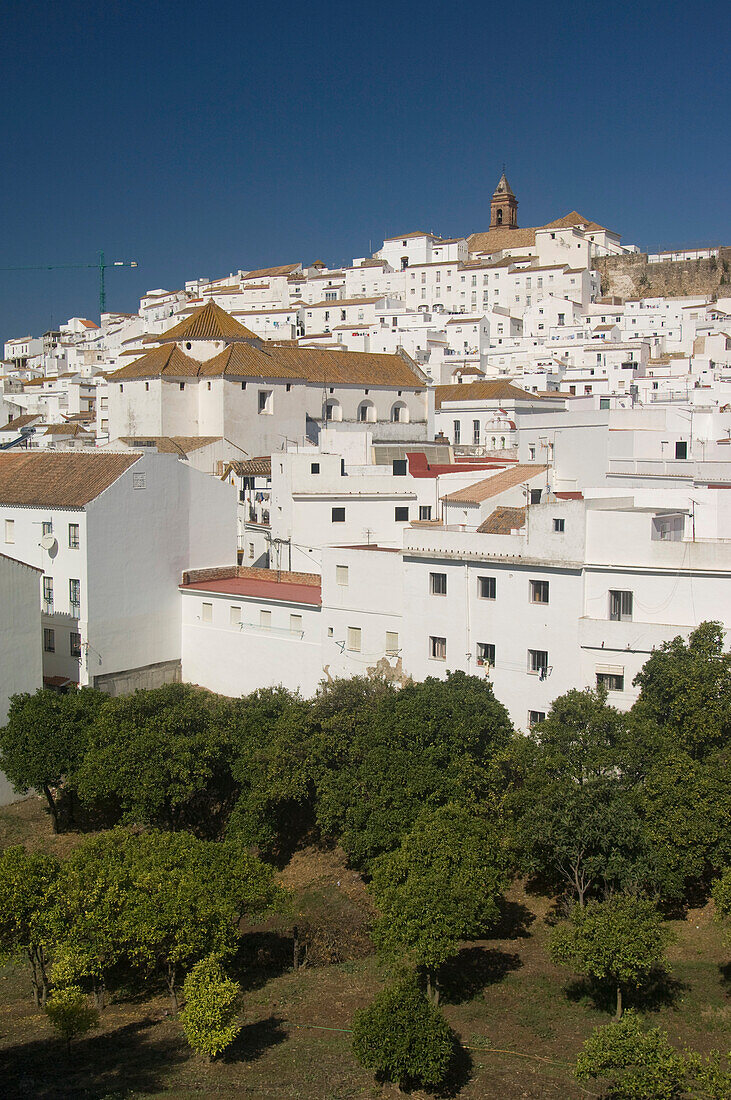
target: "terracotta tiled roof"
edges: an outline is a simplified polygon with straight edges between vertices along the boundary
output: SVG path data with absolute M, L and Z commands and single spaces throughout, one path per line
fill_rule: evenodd
M 406 240 L 413 238 L 428 237 L 434 240 L 439 240 L 432 234 L 422 230 L 418 230 L 402 234 L 399 234 L 390 238 L 384 238 L 384 243 L 401 239 Z
M 41 414 L 25 414 L 15 418 L 14 420 L 8 422 L 1 427 L 0 431 L 15 431 L 41 420 L 42 418 Z
M 197 340 L 215 341 L 256 340 L 256 336 L 237 321 L 211 299 L 182 322 L 157 337 L 160 342 L 177 342 Z
M 231 469 L 238 476 L 271 476 L 271 456 L 259 456 L 244 460 L 233 460 L 228 463 L 226 470 L 223 476 L 225 478 Z
M 270 378 L 278 377 L 299 379 L 303 376 L 277 362 L 277 358 L 270 351 L 280 349 L 259 348 L 250 344 L 238 342 L 230 345 L 217 355 L 199 365 L 199 374 L 203 377 Z
M 95 453 L 70 451 L 48 453 L 27 451 L 22 453 L 0 453 L 0 503 L 7 505 L 41 506 L 78 508 L 87 504 L 117 480 L 132 465 L 140 459 L 141 455 L 132 453 L 123 454 L 104 452 Z
M 582 226 L 588 230 L 599 231 L 606 231 L 605 227 L 584 217 L 575 210 L 562 217 L 541 227 L 545 229 L 570 228 L 577 226 Z
M 495 400 L 505 401 L 510 400 L 543 400 L 535 395 L 515 386 L 509 382 L 500 380 L 498 381 L 481 381 L 465 384 L 438 385 L 434 387 L 435 399 L 435 408 L 438 410 L 444 402 L 456 401 Z
M 259 269 L 248 272 L 242 276 L 242 281 L 261 278 L 283 276 L 289 276 L 299 271 L 300 267 L 299 263 L 282 265 L 264 269 Z
M 444 496 L 442 500 L 449 503 L 480 503 L 531 479 L 546 471 L 546 465 L 530 464 L 519 464 L 499 472 L 488 478 Z
M 525 247 L 535 247 L 536 228 L 521 228 L 511 229 L 503 227 L 485 232 L 471 234 L 468 238 L 468 248 L 471 253 L 478 252 L 493 252 L 500 251 L 506 248 Z
M 78 423 L 62 423 L 58 424 L 51 424 L 44 427 L 44 434 L 51 435 L 63 435 L 77 437 L 79 434 L 86 435 L 92 434 L 82 425 Z
M 152 350 L 108 375 L 109 380 L 120 381 L 127 379 L 142 379 L 168 376 L 174 378 L 197 376 L 200 368 L 199 362 L 181 351 L 176 344 L 165 344 Z
M 489 515 L 477 529 L 478 533 L 493 534 L 510 534 L 514 531 L 522 529 L 525 525 L 525 507 L 498 507 Z
M 197 436 L 183 437 L 140 436 L 136 437 L 119 437 L 121 442 L 130 447 L 137 448 L 153 445 L 158 453 L 168 453 L 186 455 L 218 441 L 223 437 L 203 437 Z
M 416 363 L 405 353 L 396 354 L 365 352 L 337 351 L 319 348 L 285 347 L 266 349 L 280 364 L 282 368 L 295 371 L 297 375 L 309 382 L 321 382 L 357 385 L 394 386 L 409 388 L 421 388 L 425 383 L 425 379 Z

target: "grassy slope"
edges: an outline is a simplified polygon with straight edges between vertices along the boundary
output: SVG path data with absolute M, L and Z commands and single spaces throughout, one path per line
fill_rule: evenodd
M 0 971 L 0 1050 L 4 1097 L 49 1100 L 58 1097 L 90 1098 L 143 1096 L 179 1098 L 239 1096 L 328 1100 L 396 1095 L 390 1087 L 382 1089 L 351 1059 L 348 1032 L 327 1029 L 349 1028 L 354 1010 L 369 1001 L 384 979 L 373 955 L 333 965 L 290 972 L 283 968 L 252 969 L 245 978 L 245 1026 L 239 1041 L 224 1061 L 208 1066 L 191 1055 L 163 995 L 122 1001 L 105 1010 L 100 1029 L 76 1046 L 69 1061 L 51 1033 L 45 1016 L 32 1008 L 24 968 L 10 965 Z M 570 974 L 550 963 L 545 952 L 550 904 L 515 888 L 498 938 L 468 945 L 446 975 L 445 1014 L 471 1052 L 472 1070 L 459 1095 L 465 1100 L 554 1098 L 573 1100 L 592 1093 L 578 1087 L 565 1064 L 574 1058 L 590 1028 L 608 1019 Z M 670 952 L 674 985 L 657 993 L 650 1018 L 666 1027 L 675 1041 L 701 1051 L 728 1048 L 731 1029 L 731 1003 L 720 965 L 727 960 L 721 934 L 708 907 L 675 924 L 677 939 Z M 310 850 L 296 855 L 281 877 L 297 893 L 303 915 L 366 905 L 359 878 L 345 868 L 339 853 Z M 0 812 L 0 846 L 22 842 L 64 853 L 80 839 L 77 835 L 54 838 L 40 802 L 33 799 Z M 531 1058 L 493 1052 L 493 1048 L 529 1054 Z

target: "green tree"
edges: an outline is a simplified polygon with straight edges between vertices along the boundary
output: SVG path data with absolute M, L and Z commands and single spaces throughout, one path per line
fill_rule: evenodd
M 0 766 L 18 792 L 24 793 L 31 789 L 43 791 L 52 817 L 54 832 L 59 832 L 59 794 L 64 787 L 71 788 L 87 748 L 90 730 L 96 714 L 107 697 L 89 687 L 65 695 L 42 689 L 33 694 L 23 693 L 11 697 L 7 723 L 0 731 Z
M 373 862 L 370 890 L 380 913 L 374 925 L 373 938 L 380 951 L 389 959 L 407 959 L 412 964 L 426 969 L 428 995 L 438 1001 L 438 967 L 457 951 L 461 940 L 477 936 L 499 917 L 498 900 L 507 882 L 508 851 L 496 829 L 469 807 L 449 805 L 423 814 L 395 851 L 383 855 Z
M 713 897 L 719 919 L 724 920 L 728 922 L 731 917 L 731 868 L 716 882 L 713 891 Z M 731 929 L 727 929 L 727 936 L 731 941 Z
M 606 1082 L 608 1091 L 604 1095 L 615 1100 L 675 1100 L 685 1094 L 687 1067 L 684 1058 L 670 1043 L 666 1032 L 657 1027 L 645 1032 L 636 1014 L 629 1010 L 620 1020 L 595 1028 L 585 1043 L 576 1063 L 575 1076 L 580 1080 L 601 1079 Z
M 731 731 L 731 655 L 723 650 L 724 630 L 721 623 L 709 621 L 700 624 L 686 642 L 680 635 L 663 644 L 653 653 L 635 678 L 634 684 L 640 687 L 640 693 L 632 711 L 646 722 L 654 723 L 670 748 L 683 748 L 693 759 L 702 759 L 710 753 L 729 746 Z
M 195 965 L 185 980 L 183 988 L 185 1004 L 180 1016 L 184 1033 L 189 1044 L 196 1052 L 206 1055 L 210 1062 L 232 1043 L 242 1029 L 237 1020 L 237 1009 L 240 993 L 238 985 L 227 977 L 218 959 L 208 956 Z
M 584 909 L 575 905 L 568 920 L 556 926 L 551 937 L 549 951 L 554 960 L 571 966 L 600 982 L 610 983 L 616 989 L 616 1019 L 622 1016 L 623 993 L 632 988 L 637 989 L 663 959 L 665 946 L 671 940 L 671 931 L 664 923 L 654 904 L 646 898 L 626 895 L 616 895 L 604 902 L 589 901 Z
M 30 965 L 34 1000 L 36 1005 L 46 1002 L 48 991 L 48 951 L 52 936 L 49 920 L 53 889 L 59 873 L 59 861 L 54 857 L 40 853 L 30 853 L 20 846 L 5 849 L 0 855 L 0 954 L 10 956 L 21 953 L 26 955 Z
M 502 791 L 503 777 L 498 761 L 512 733 L 507 710 L 494 698 L 491 686 L 482 679 L 454 672 L 443 681 L 433 678 L 403 687 L 400 691 L 386 690 L 353 715 L 347 712 L 323 720 L 322 728 L 329 740 L 329 757 L 323 751 L 318 790 L 317 819 L 325 834 L 337 838 L 355 866 L 367 866 L 374 857 L 395 848 L 423 810 L 454 802 L 497 798 Z
M 364 1067 L 389 1080 L 395 1081 L 401 1087 L 420 1087 L 435 1088 L 445 1083 L 455 1056 L 456 1040 L 439 1009 L 428 1001 L 419 988 L 413 975 L 381 991 L 370 1006 L 357 1012 L 353 1021 L 353 1051 L 356 1058 Z
M 186 684 L 174 684 L 109 699 L 99 712 L 78 777 L 79 796 L 87 800 L 114 800 L 127 821 L 170 829 L 197 828 L 211 833 L 218 818 L 226 815 L 235 790 L 230 775 L 230 702 Z
M 67 1052 L 70 1052 L 71 1041 L 84 1035 L 98 1024 L 99 1014 L 89 1003 L 87 998 L 78 985 L 70 985 L 55 989 L 45 1006 L 46 1012 L 52 1025 L 62 1039 L 66 1040 Z

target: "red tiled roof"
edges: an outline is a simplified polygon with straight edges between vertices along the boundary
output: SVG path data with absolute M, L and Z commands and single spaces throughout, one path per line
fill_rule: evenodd
M 317 606 L 321 605 L 321 585 L 292 583 L 276 579 L 276 571 L 272 570 L 272 580 L 265 580 L 257 578 L 233 577 L 188 583 L 179 585 L 181 590 L 195 590 L 209 593 L 279 601 L 289 603 L 302 603 Z
M 519 464 L 495 474 L 491 477 L 444 496 L 441 500 L 451 503 L 471 503 L 478 504 L 522 483 L 527 482 L 546 471 L 546 466 L 537 464 Z

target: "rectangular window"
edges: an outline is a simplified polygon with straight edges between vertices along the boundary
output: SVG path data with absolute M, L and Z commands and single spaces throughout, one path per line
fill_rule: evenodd
M 41 523 L 41 532 L 43 536 L 50 535 L 53 533 L 53 523 L 50 521 L 46 521 Z
M 334 523 L 345 523 L 345 507 L 333 507 L 331 511 L 331 521 Z
M 72 614 L 74 613 L 78 614 L 80 607 L 80 581 L 77 579 L 69 579 L 69 598 Z
M 530 649 L 528 652 L 528 671 L 533 674 L 538 674 L 541 679 L 546 679 L 548 672 L 548 652 Z
M 534 710 L 530 710 L 528 713 L 528 726 L 531 727 L 538 725 L 544 721 L 545 721 L 546 716 L 545 712 Z
M 230 605 L 230 625 L 240 625 L 241 621 L 241 605 Z
M 478 666 L 485 666 L 494 667 L 495 663 L 496 648 L 494 644 L 481 642 L 477 642 L 477 662 Z
M 419 506 L 419 520 L 426 521 L 431 520 L 432 516 L 432 506 Z
M 253 560 L 255 552 L 254 543 L 248 542 L 248 557 Z
M 482 599 L 495 600 L 496 596 L 496 578 L 480 576 L 478 579 L 478 598 Z
M 688 446 L 686 441 L 677 441 L 675 444 L 675 458 L 678 459 L 683 460 L 687 459 L 687 448 Z
M 348 627 L 347 636 L 347 650 L 353 652 L 361 652 L 361 628 L 353 627 Z
M 540 489 L 530 489 L 530 505 L 540 504 L 541 500 L 542 490 Z
M 5 519 L 5 544 L 14 544 L 14 535 L 15 521 L 10 519 Z
M 457 445 L 460 443 L 460 421 L 456 420 L 453 423 L 453 434 L 454 444 Z
M 295 633 L 302 634 L 303 630 L 303 618 L 301 614 L 290 614 L 290 632 Z
M 609 618 L 613 621 L 631 621 L 633 613 L 633 593 L 630 591 L 618 590 L 609 590 Z
M 473 445 L 479 445 L 480 441 L 480 424 L 479 420 L 473 420 Z
M 554 518 L 553 523 L 553 528 L 554 532 L 559 533 L 563 533 L 565 530 L 565 518 Z
M 320 474 L 320 466 L 319 462 L 312 462 L 311 465 L 311 474 Z
M 408 522 L 409 518 L 409 510 L 408 506 L 396 506 L 395 509 L 395 522 Z
M 45 652 L 51 653 L 55 652 L 55 630 L 51 628 L 44 628 L 43 633 L 43 647 Z
M 392 470 L 393 476 L 406 476 L 407 472 L 407 459 L 394 459 L 392 465 Z M 394 412 L 401 412 L 397 407 Z
M 443 573 L 430 572 L 430 593 L 433 594 L 446 596 L 447 592 L 447 575 Z
M 53 577 L 43 576 L 43 590 L 44 610 L 48 613 L 53 613 L 53 608 L 54 597 L 53 588 Z
M 549 600 L 549 581 L 530 580 L 530 601 L 533 603 L 548 604 Z
M 271 414 L 272 410 L 272 390 L 260 390 L 258 393 L 258 410 L 259 414 Z
M 430 650 L 430 657 L 433 659 L 446 660 L 446 638 L 431 636 L 429 640 Z
M 70 641 L 70 656 L 76 658 L 81 658 L 81 636 L 79 633 L 71 632 L 69 637 Z
M 529 456 L 530 460 L 534 460 L 536 456 L 536 446 L 532 445 L 528 448 L 529 452 Z
M 397 632 L 386 631 L 385 636 L 385 651 L 387 656 L 396 656 L 399 651 L 399 636 Z
M 80 545 L 80 524 L 68 524 L 68 542 L 69 548 L 78 549 Z
M 604 687 L 609 691 L 624 691 L 624 674 L 597 672 L 596 677 L 597 687 Z
M 211 623 L 213 619 L 213 604 L 208 602 L 203 602 L 201 605 L 201 621 L 205 623 Z
M 347 586 L 349 582 L 349 566 L 336 565 L 336 584 L 343 586 Z
M 272 612 L 268 610 L 260 610 L 260 627 L 267 629 L 271 629 L 272 621 Z

